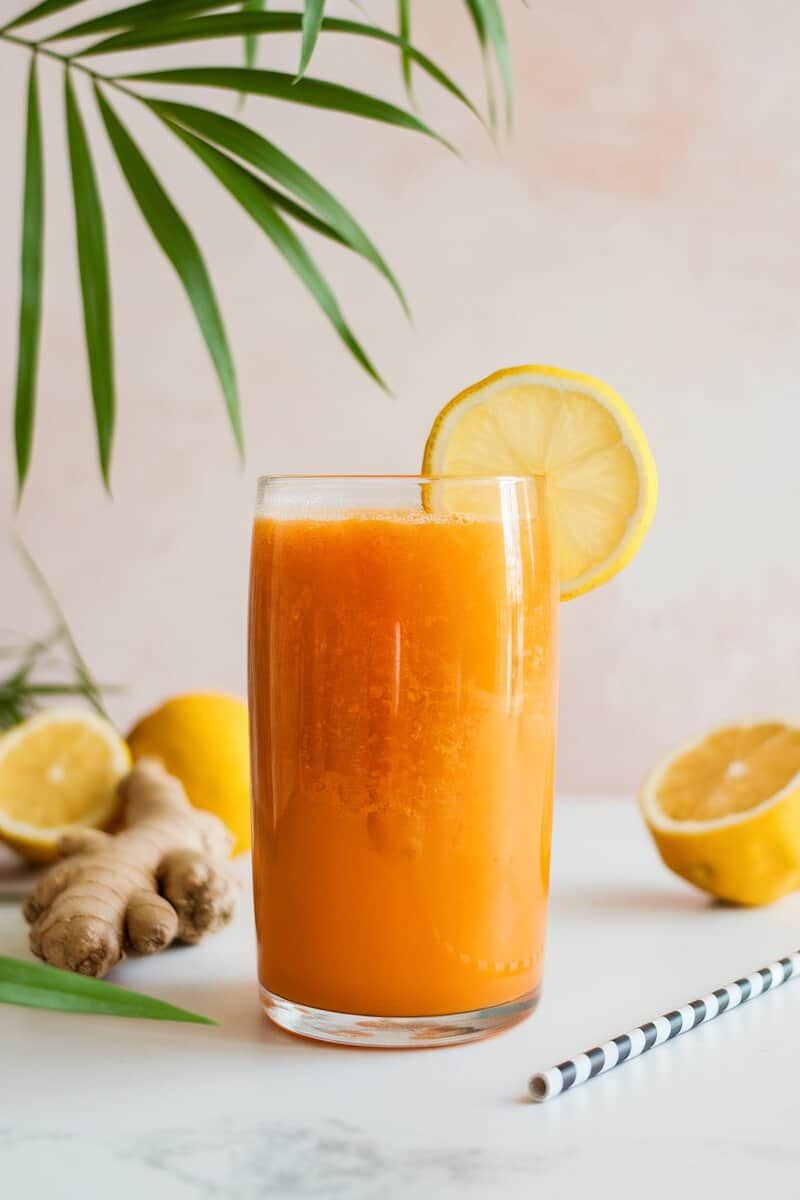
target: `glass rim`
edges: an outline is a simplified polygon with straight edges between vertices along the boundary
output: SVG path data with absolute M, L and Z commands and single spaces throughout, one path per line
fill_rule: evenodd
M 496 473 L 457 474 L 441 473 L 415 474 L 396 473 L 376 474 L 335 474 L 327 473 L 313 474 L 267 474 L 258 476 L 257 485 L 259 489 L 276 484 L 349 484 L 363 482 L 379 482 L 416 483 L 423 484 L 440 482 L 466 484 L 473 483 L 495 483 L 500 482 L 523 483 L 544 479 L 544 472 L 531 472 L 522 474 Z

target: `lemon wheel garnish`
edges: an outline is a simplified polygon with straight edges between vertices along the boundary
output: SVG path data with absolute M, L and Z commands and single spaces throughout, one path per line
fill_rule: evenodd
M 679 875 L 719 898 L 745 905 L 766 904 L 800 887 L 800 729 L 780 720 L 719 728 L 696 743 L 672 753 L 650 773 L 640 792 L 641 810 L 664 863 Z
M 102 827 L 110 821 L 118 808 L 117 783 L 130 766 L 130 755 L 127 746 L 108 721 L 89 711 L 56 708 L 45 711 L 27 720 L 0 738 L 0 839 L 31 860 L 48 861 L 56 858 L 58 839 L 75 827 Z
M 429 475 L 541 475 L 544 479 L 559 568 L 561 599 L 570 599 L 604 583 L 626 565 L 637 552 L 656 508 L 657 478 L 654 461 L 641 428 L 626 404 L 613 389 L 587 375 L 545 366 L 521 366 L 501 370 L 460 393 L 437 416 L 426 445 L 422 473 Z

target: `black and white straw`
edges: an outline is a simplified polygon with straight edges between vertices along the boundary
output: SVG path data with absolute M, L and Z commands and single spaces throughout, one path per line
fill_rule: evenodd
M 703 997 L 658 1017 L 560 1064 L 533 1075 L 529 1081 L 529 1090 L 534 1101 L 545 1102 L 658 1046 L 694 1029 L 791 980 L 800 973 L 800 949 L 789 956 L 722 987 Z

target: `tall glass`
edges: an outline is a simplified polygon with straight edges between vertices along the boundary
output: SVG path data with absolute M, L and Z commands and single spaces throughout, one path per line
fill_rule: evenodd
M 556 586 L 541 481 L 531 477 L 265 477 L 259 483 L 252 549 L 249 655 L 254 828 L 254 887 L 262 1003 L 273 1022 L 305 1036 L 357 1045 L 412 1046 L 463 1042 L 514 1023 L 534 1009 L 540 990 L 547 899 L 556 708 Z

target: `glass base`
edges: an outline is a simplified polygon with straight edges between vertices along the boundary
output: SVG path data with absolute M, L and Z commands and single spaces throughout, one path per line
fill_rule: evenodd
M 392 1048 L 424 1048 L 449 1045 L 477 1040 L 515 1025 L 533 1012 L 539 1001 L 541 988 L 537 988 L 505 1004 L 456 1014 L 413 1017 L 377 1017 L 327 1011 L 292 1002 L 261 987 L 260 992 L 262 1006 L 267 1016 L 278 1026 L 292 1033 L 320 1041 L 359 1047 Z

